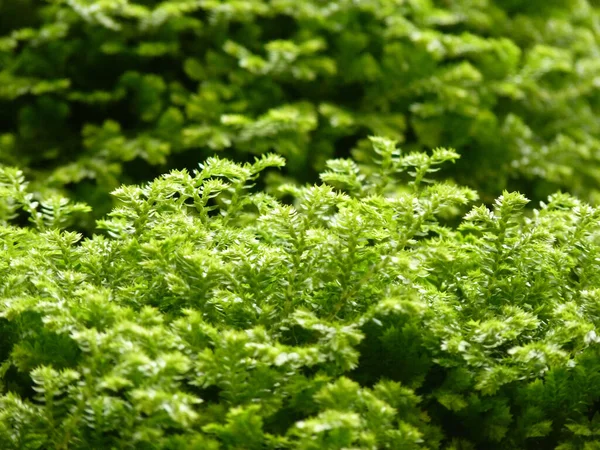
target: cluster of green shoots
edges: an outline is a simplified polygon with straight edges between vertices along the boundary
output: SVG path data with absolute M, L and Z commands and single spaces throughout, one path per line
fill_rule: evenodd
M 376 161 L 366 168 L 349 159 L 330 160 L 317 185 L 283 185 L 271 192 L 256 188 L 260 173 L 284 166 L 282 157 L 270 154 L 245 165 L 210 157 L 195 172 L 174 171 L 142 186 L 123 186 L 113 192 L 119 206 L 98 223 L 98 232 L 88 238 L 68 229 L 76 215 L 85 214 L 88 207 L 59 198 L 39 199 L 31 192 L 18 169 L 0 169 L 0 444 L 3 449 L 295 449 L 299 450 L 386 449 L 592 449 L 600 446 L 600 419 L 595 413 L 600 399 L 600 225 L 600 211 L 566 194 L 555 194 L 535 209 L 523 209 L 528 201 L 521 194 L 505 192 L 491 207 L 476 206 L 477 195 L 470 189 L 431 179 L 443 163 L 455 161 L 459 155 L 443 148 L 427 153 L 402 153 L 391 140 L 371 138 Z M 28 217 L 33 226 L 17 225 Z

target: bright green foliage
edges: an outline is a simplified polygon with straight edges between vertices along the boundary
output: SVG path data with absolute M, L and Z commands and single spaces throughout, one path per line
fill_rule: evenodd
M 2 168 L 0 283 L 0 441 L 5 449 L 516 449 L 591 449 L 600 446 L 597 406 L 600 399 L 600 225 L 600 211 L 566 194 L 556 194 L 527 214 L 523 195 L 505 192 L 491 208 L 468 206 L 477 199 L 473 190 L 448 183 L 431 183 L 426 176 L 458 154 L 440 148 L 428 154 L 400 152 L 391 141 L 372 138 L 376 160 L 367 172 L 351 160 L 330 160 L 318 186 L 284 185 L 278 191 L 294 201 L 287 205 L 268 193 L 251 189 L 260 172 L 283 166 L 283 159 L 270 153 L 244 165 L 211 157 L 196 172 L 174 171 L 142 186 L 123 186 L 113 192 L 119 204 L 98 226 L 106 233 L 87 238 L 60 228 L 84 207 L 63 201 L 36 206 L 18 171 Z M 33 220 L 35 227 L 15 227 L 12 217 L 24 210 Z
M 69 190 L 69 195 L 93 205 L 97 216 L 110 210 L 107 194 L 122 183 L 146 181 L 171 168 L 182 168 L 219 150 L 238 159 L 275 150 L 289 161 L 287 173 L 302 181 L 312 180 L 332 155 L 343 156 L 356 143 L 355 157 L 360 161 L 371 160 L 366 135 L 377 134 L 399 140 L 409 152 L 444 146 L 455 148 L 462 157 L 452 174 L 456 180 L 479 190 L 484 201 L 491 202 L 505 188 L 516 188 L 539 200 L 559 188 L 593 202 L 598 201 L 600 136 L 598 91 L 599 11 L 594 0 L 195 0 L 18 0 L 1 0 L 0 11 L 0 163 L 21 167 L 38 190 Z

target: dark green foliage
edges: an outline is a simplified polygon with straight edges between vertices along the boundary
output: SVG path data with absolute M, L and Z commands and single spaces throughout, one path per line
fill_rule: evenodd
M 172 168 L 181 169 L 220 150 L 239 160 L 252 160 L 251 155 L 275 151 L 289 160 L 287 173 L 302 182 L 313 181 L 331 156 L 345 156 L 354 145 L 357 160 L 371 161 L 365 137 L 373 133 L 399 140 L 411 152 L 448 145 L 463 156 L 451 176 L 459 182 L 477 189 L 488 204 L 506 188 L 516 188 L 537 200 L 560 188 L 596 203 L 599 183 L 600 126 L 598 120 L 598 3 L 590 0 L 301 0 L 168 0 L 87 0 L 25 1 L 1 0 L 0 7 L 0 133 L 0 163 L 21 167 L 38 191 L 60 191 L 93 206 L 96 218 L 111 210 L 107 194 L 121 184 L 146 181 Z
M 268 193 L 250 190 L 260 172 L 284 165 L 282 157 L 269 154 L 245 165 L 211 157 L 196 172 L 174 171 L 142 186 L 123 186 L 113 192 L 119 205 L 97 225 L 105 232 L 88 238 L 61 229 L 85 207 L 61 200 L 39 205 L 34 202 L 19 171 L 2 168 L 0 284 L 0 441 L 5 449 L 516 449 L 590 449 L 600 446 L 599 263 L 600 211 L 566 194 L 555 194 L 535 209 L 524 210 L 528 200 L 520 194 L 504 192 L 490 209 L 474 205 L 475 191 L 448 183 L 431 183 L 426 177 L 444 162 L 457 160 L 457 153 L 440 148 L 428 154 L 400 152 L 390 140 L 372 138 L 375 160 L 367 172 L 351 160 L 331 160 L 319 186 L 281 185 L 277 193 L 293 199 L 291 206 Z M 12 225 L 22 212 L 35 224 L 26 228 Z

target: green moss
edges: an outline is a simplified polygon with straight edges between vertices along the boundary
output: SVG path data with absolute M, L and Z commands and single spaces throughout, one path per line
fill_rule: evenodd
M 359 161 L 371 161 L 366 136 L 376 134 L 399 140 L 407 150 L 421 151 L 440 146 L 453 147 L 463 158 L 446 176 L 477 189 L 488 204 L 506 188 L 517 189 L 538 201 L 559 188 L 592 203 L 597 202 L 599 181 L 598 69 L 597 4 L 586 0 L 501 1 L 473 0 L 262 1 L 176 0 L 167 1 L 109 0 L 101 2 L 77 1 L 24 3 L 22 8 L 10 1 L 0 2 L 0 139 L 0 162 L 23 168 L 37 190 L 66 193 L 76 200 L 92 204 L 98 218 L 112 208 L 108 193 L 123 183 L 145 182 L 173 168 L 181 169 L 218 151 L 241 162 L 273 150 L 288 159 L 286 174 L 301 182 L 314 181 L 329 157 L 349 156 L 350 149 Z
M 283 167 L 283 158 L 270 154 L 244 165 L 210 157 L 196 172 L 174 171 L 142 186 L 122 186 L 113 192 L 118 206 L 97 225 L 102 233 L 89 238 L 60 229 L 72 223 L 73 214 L 85 213 L 81 207 L 57 198 L 52 204 L 35 204 L 20 172 L 1 169 L 0 335 L 5 345 L 0 355 L 0 441 L 5 449 L 163 448 L 168 449 L 436 449 L 587 449 L 599 445 L 596 409 L 600 398 L 598 317 L 600 211 L 566 194 L 556 194 L 534 209 L 525 210 L 528 201 L 522 194 L 503 192 L 491 209 L 474 204 L 478 196 L 471 189 L 428 179 L 443 163 L 458 158 L 454 151 L 439 149 L 430 154 L 401 152 L 389 139 L 371 138 L 376 160 L 364 170 L 351 160 L 331 160 L 318 185 L 280 185 L 279 192 L 291 199 L 285 204 L 261 190 L 250 189 L 261 172 Z M 34 226 L 23 228 L 12 224 L 20 212 L 31 218 Z

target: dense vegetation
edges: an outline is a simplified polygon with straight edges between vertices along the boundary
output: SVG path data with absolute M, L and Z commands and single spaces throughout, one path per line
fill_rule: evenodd
M 446 183 L 427 183 L 427 174 L 459 155 L 443 148 L 427 154 L 401 154 L 390 140 L 373 139 L 379 168 L 366 174 L 350 160 L 331 160 L 318 186 L 284 185 L 278 190 L 293 198 L 293 206 L 282 203 L 269 193 L 248 191 L 261 171 L 284 165 L 281 156 L 267 155 L 245 166 L 210 157 L 197 172 L 175 171 L 143 186 L 124 186 L 113 192 L 121 205 L 98 223 L 105 234 L 82 240 L 80 235 L 59 229 L 86 208 L 58 200 L 37 206 L 18 170 L 4 169 L 0 174 L 3 189 L 0 324 L 3 394 L 0 398 L 0 441 L 5 449 L 176 449 L 554 449 L 590 449 L 599 446 L 597 405 L 600 400 L 599 211 L 566 194 L 557 194 L 524 218 L 525 197 L 505 192 L 491 209 L 469 206 L 477 197 L 473 190 Z M 34 226 L 28 229 L 9 225 L 18 208 L 28 211 Z M 454 225 L 456 215 L 469 209 L 463 220 Z M 404 173 L 413 173 L 408 183 L 401 181 Z
M 596 118 L 600 108 L 598 23 L 600 15 L 593 0 L 293 0 L 67 0 L 1 0 L 0 9 L 0 89 L 0 163 L 21 167 L 38 190 L 65 190 L 77 200 L 92 204 L 97 217 L 111 210 L 108 193 L 123 183 L 147 181 L 173 168 L 191 168 L 217 150 L 236 160 L 251 161 L 252 155 L 275 151 L 288 159 L 287 173 L 302 181 L 314 182 L 329 157 L 347 157 L 352 149 L 358 161 L 370 160 L 367 135 L 381 135 L 400 141 L 406 151 L 427 151 L 438 146 L 454 148 L 463 158 L 448 176 L 479 191 L 482 199 L 490 204 L 505 188 L 516 189 L 538 201 L 559 188 L 579 196 L 582 200 L 597 202 L 599 179 L 600 124 Z
M 457 450 L 592 450 L 600 448 L 600 177 L 600 4 L 593 0 L 105 0 L 0 0 L 0 450 L 132 449 Z

